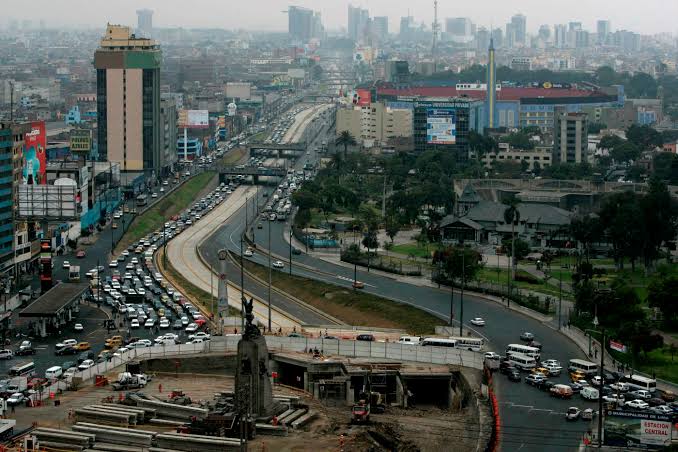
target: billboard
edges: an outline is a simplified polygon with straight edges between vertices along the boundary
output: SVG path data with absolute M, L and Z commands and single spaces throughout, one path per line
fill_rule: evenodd
M 22 220 L 35 221 L 39 220 L 58 221 L 77 220 L 79 216 L 76 199 L 77 193 L 77 187 L 74 185 L 37 185 L 26 184 L 18 186 L 18 202 L 17 217 Z
M 454 109 L 448 108 L 427 108 L 427 144 L 433 144 L 450 145 L 456 143 L 456 113 Z
M 353 104 L 360 106 L 369 106 L 371 102 L 371 94 L 369 89 L 357 89 L 354 95 L 352 100 Z
M 180 110 L 179 112 L 178 127 L 187 128 L 209 128 L 209 115 L 207 110 Z
M 73 129 L 70 133 L 70 147 L 71 153 L 76 154 L 87 154 L 91 151 L 92 145 L 92 131 L 87 129 Z
M 22 155 L 22 184 L 46 184 L 46 133 L 44 121 L 31 122 L 31 131 L 25 134 Z
M 645 412 L 641 412 L 614 410 L 606 410 L 604 421 L 604 444 L 609 446 L 632 447 L 647 449 L 661 449 L 670 445 L 672 440 L 672 427 L 671 416 L 657 414 Z

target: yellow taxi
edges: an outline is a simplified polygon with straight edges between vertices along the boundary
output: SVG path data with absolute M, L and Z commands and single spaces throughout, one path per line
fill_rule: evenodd
M 80 342 L 74 346 L 75 349 L 81 351 L 86 351 L 91 349 L 91 346 L 89 342 Z

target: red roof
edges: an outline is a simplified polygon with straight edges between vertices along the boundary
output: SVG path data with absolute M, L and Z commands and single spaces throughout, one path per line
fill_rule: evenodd
M 588 97 L 593 95 L 600 94 L 592 91 L 572 89 L 554 88 L 549 89 L 545 88 L 529 87 L 505 87 L 497 92 L 497 99 L 510 101 L 525 98 L 539 98 Z M 378 90 L 378 94 L 382 95 L 403 96 L 449 97 L 468 97 L 474 99 L 485 99 L 486 95 L 486 91 L 474 90 L 465 90 L 459 91 L 454 87 L 413 87 L 404 89 L 383 88 Z

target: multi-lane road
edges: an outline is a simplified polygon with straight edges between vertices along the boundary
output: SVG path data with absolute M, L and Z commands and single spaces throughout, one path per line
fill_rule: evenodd
M 593 403 L 578 398 L 568 401 L 551 398 L 548 394 L 526 384 L 509 382 L 503 375 L 495 375 L 495 385 L 500 404 L 500 413 L 502 420 L 502 450 L 511 451 L 574 450 L 589 426 L 586 422 L 566 423 L 564 414 L 569 406 L 594 407 Z M 467 293 L 464 297 L 464 320 L 482 316 L 487 322 L 487 327 L 475 329 L 487 340 L 487 347 L 502 354 L 507 344 L 520 342 L 519 335 L 524 331 L 532 332 L 543 345 L 543 359 L 555 358 L 566 366 L 569 359 L 585 357 L 578 347 L 547 324 L 479 296 Z M 425 284 L 412 284 L 361 269 L 356 279 L 365 283 L 364 291 L 392 300 L 416 306 L 446 320 L 450 315 L 450 291 Z M 351 289 L 354 276 L 353 269 L 302 253 L 293 257 L 292 274 Z M 249 202 L 248 215 L 258 250 L 267 250 L 270 227 L 271 251 L 285 262 L 284 272 L 289 272 L 289 243 L 286 239 L 290 227 L 287 223 L 262 219 L 252 221 L 253 201 Z M 237 254 L 240 248 L 240 236 L 244 228 L 246 212 L 243 208 L 233 214 L 225 224 L 215 232 L 201 250 L 207 260 L 216 263 L 216 249 L 225 247 Z M 254 281 L 246 281 L 247 289 L 265 299 L 267 288 Z M 255 252 L 252 260 L 265 266 L 268 262 L 265 252 Z M 307 159 L 315 160 L 319 158 L 312 152 L 296 161 L 295 168 L 301 168 Z M 308 148 L 311 152 L 326 135 L 322 132 L 313 140 L 308 140 Z M 454 302 L 457 319 L 461 300 L 456 293 Z M 567 376 L 565 371 L 562 376 L 553 380 L 557 382 L 566 382 Z M 260 206 L 265 202 L 260 190 Z M 258 222 L 262 224 L 263 229 L 257 229 Z

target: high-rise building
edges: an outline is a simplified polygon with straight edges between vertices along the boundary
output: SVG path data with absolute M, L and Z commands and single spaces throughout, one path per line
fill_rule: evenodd
M 521 14 L 516 14 L 511 19 L 511 23 L 513 31 L 515 35 L 514 42 L 516 46 L 523 46 L 523 47 L 527 45 L 526 17 Z
M 501 48 L 505 47 L 505 42 L 504 33 L 502 29 L 501 28 L 497 28 L 493 30 L 492 29 L 491 33 L 495 48 Z
M 581 163 L 587 161 L 588 135 L 587 114 L 567 112 L 563 109 L 558 109 L 555 113 L 553 163 Z
M 177 117 L 178 115 L 175 100 L 171 98 L 161 99 L 160 116 L 160 125 L 161 129 L 160 140 L 160 158 L 164 163 L 161 172 L 161 176 L 166 176 L 169 171 L 177 160 Z
M 548 42 L 551 38 L 551 29 L 549 25 L 545 24 L 544 24 L 539 27 L 538 35 L 541 41 L 545 43 Z
M 496 87 L 497 83 L 496 76 L 496 69 L 495 50 L 492 37 L 491 36 L 488 51 L 487 75 L 486 80 L 487 86 L 486 109 L 487 119 L 485 122 L 488 128 L 493 129 L 496 123 Z
M 324 39 L 325 35 L 325 31 L 324 27 L 322 23 L 322 16 L 320 12 L 314 12 L 314 16 L 313 16 L 311 38 Z
M 358 7 L 353 7 L 352 5 L 348 5 L 348 36 L 355 41 L 360 41 L 364 39 L 367 31 L 369 19 L 369 10 Z
M 458 37 L 466 37 L 472 35 L 472 23 L 470 19 L 465 17 L 458 17 L 454 18 L 446 18 L 446 26 L 445 30 L 448 35 Z
M 311 39 L 313 31 L 314 14 L 312 10 L 306 8 L 295 6 L 290 6 L 288 10 L 288 32 L 291 38 L 305 43 Z
M 408 41 L 412 39 L 415 31 L 414 18 L 411 16 L 402 16 L 400 22 L 399 39 L 404 41 Z
M 372 23 L 372 31 L 375 37 L 380 40 L 383 41 L 387 39 L 389 30 L 388 23 L 388 16 L 379 16 L 373 18 Z
M 164 164 L 160 155 L 160 67 L 162 56 L 159 46 L 155 40 L 134 37 L 129 27 L 117 25 L 108 25 L 105 36 L 101 39 L 99 48 L 95 51 L 94 63 L 97 73 L 97 116 L 98 128 L 97 135 L 99 159 L 118 163 L 121 171 L 144 171 L 150 175 L 159 175 Z
M 137 33 L 142 37 L 149 38 L 152 36 L 153 28 L 152 20 L 153 16 L 153 11 L 148 9 L 141 9 L 136 11 L 138 20 Z
M 597 20 L 597 43 L 600 45 L 607 45 L 608 36 L 611 31 L 611 24 L 609 20 Z
M 0 123 L 0 271 L 3 271 L 13 264 L 14 223 L 13 218 L 13 210 L 14 206 L 13 197 L 13 144 L 14 140 L 11 125 Z
M 517 45 L 516 40 L 516 33 L 514 27 L 512 23 L 507 23 L 506 25 L 505 38 L 505 46 L 508 48 L 513 48 Z
M 563 24 L 558 24 L 554 26 L 554 46 L 557 48 L 567 48 L 567 26 Z
M 477 30 L 476 37 L 476 50 L 480 52 L 484 52 L 489 48 L 490 44 L 490 31 L 483 27 L 481 27 Z

